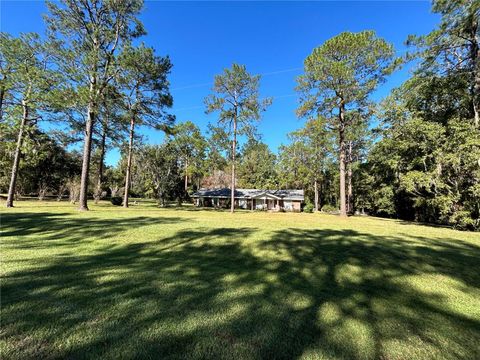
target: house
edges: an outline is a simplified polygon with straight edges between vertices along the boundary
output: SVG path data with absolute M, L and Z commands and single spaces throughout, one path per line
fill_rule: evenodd
M 257 210 L 288 211 L 301 211 L 301 206 L 304 201 L 304 190 L 270 190 L 248 189 L 235 189 L 235 207 L 244 209 Z M 220 189 L 201 189 L 194 193 L 192 197 L 196 206 L 213 207 L 230 207 L 231 189 L 226 188 Z

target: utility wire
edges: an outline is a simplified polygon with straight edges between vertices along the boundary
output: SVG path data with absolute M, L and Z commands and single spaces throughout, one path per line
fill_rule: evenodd
M 190 110 L 201 109 L 205 107 L 203 106 L 193 106 L 189 107 L 185 107 L 177 109 L 172 109 L 175 111 L 181 111 Z M 272 96 L 273 100 L 286 98 L 298 96 L 299 95 L 294 93 L 292 94 L 287 94 L 275 96 Z M 266 98 L 261 98 L 264 99 Z
M 303 65 L 302 67 L 298 67 L 282 69 L 274 71 L 261 73 L 257 75 L 264 76 L 270 76 L 280 74 L 302 70 L 304 69 Z M 203 83 L 199 83 L 176 87 L 171 89 L 173 91 L 183 90 L 188 89 L 209 86 L 213 85 L 213 82 L 207 82 Z M 397 55 L 405 53 L 410 50 L 407 48 L 406 48 L 396 51 Z
M 274 75 L 291 72 L 301 70 L 304 68 L 302 67 L 295 67 L 297 68 L 292 68 L 277 70 L 278 71 L 267 72 L 259 74 L 261 76 L 269 76 Z M 177 87 L 172 89 L 172 91 L 182 90 L 186 89 L 202 87 L 209 86 L 213 85 L 213 82 L 210 82 L 206 83 L 201 83 L 193 84 Z
M 273 71 L 269 72 L 265 72 L 258 75 L 265 76 L 270 76 L 285 73 L 301 70 L 304 68 L 302 67 L 296 67 L 294 68 L 290 68 Z M 173 88 L 172 90 L 179 90 L 209 86 L 214 84 L 210 82 L 208 83 L 201 83 L 188 85 L 180 87 Z M 185 107 L 174 110 L 176 111 L 180 111 L 200 109 L 204 108 L 204 106 L 193 106 L 189 107 Z M 277 99 L 293 97 L 298 96 L 298 94 L 289 94 L 274 96 L 272 96 L 273 100 Z M 402 48 L 404 49 L 397 50 L 395 54 L 399 55 L 407 52 L 411 49 L 407 48 Z M 431 75 L 422 78 L 435 77 L 437 75 Z M 464 69 L 457 71 L 457 73 L 463 73 Z M 469 70 L 464 72 L 470 72 Z

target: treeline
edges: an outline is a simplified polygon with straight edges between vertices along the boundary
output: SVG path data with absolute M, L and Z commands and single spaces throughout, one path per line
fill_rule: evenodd
M 205 99 L 205 112 L 218 114 L 218 123 L 210 125 L 205 134 L 192 122 L 177 122 L 168 111 L 173 102 L 167 78 L 172 66 L 168 56 L 158 56 L 154 49 L 144 44 L 132 45 L 146 32 L 137 17 L 143 6 L 142 2 L 83 2 L 65 0 L 59 4 L 48 3 L 47 36 L 42 39 L 34 33 L 16 38 L 2 32 L 0 46 L 1 77 L 0 106 L 2 141 L 0 152 L 1 171 L 0 190 L 8 193 L 7 206 L 12 206 L 15 194 L 69 196 L 83 210 L 88 209 L 87 199 L 113 198 L 127 207 L 129 196 L 152 197 L 162 203 L 188 200 L 192 192 L 201 187 L 231 187 L 256 188 L 298 188 L 306 190 L 307 210 L 337 211 L 342 215 L 361 213 L 454 226 L 459 229 L 480 230 L 480 68 L 479 29 L 480 7 L 479 2 L 433 1 L 433 10 L 441 15 L 441 23 L 430 34 L 406 39 L 411 51 L 399 58 L 392 45 L 371 31 L 339 34 L 313 50 L 304 63 L 304 73 L 296 80 L 299 99 L 298 116 L 305 119 L 304 127 L 288 135 L 289 141 L 274 155 L 257 132 L 256 124 L 274 99 L 259 96 L 260 77 L 248 73 L 245 66 L 235 64 L 215 77 L 211 95 Z M 371 95 L 392 73 L 409 61 L 415 62 L 415 70 L 410 79 L 379 103 L 374 102 Z M 139 126 L 149 126 L 165 132 L 165 141 L 159 145 L 145 145 L 136 132 Z M 113 147 L 121 148 L 122 158 L 115 167 L 105 166 L 105 153 Z M 82 153 L 73 150 L 80 141 L 84 144 Z M 47 126 L 38 127 L 38 121 L 47 122 Z
M 143 1 L 89 1 L 65 0 L 61 2 L 47 2 L 49 12 L 45 17 L 47 32 L 43 39 L 37 34 L 24 34 L 17 38 L 1 32 L 0 51 L 2 81 L 0 90 L 2 131 L 6 138 L 11 138 L 10 131 L 15 134 L 15 146 L 6 144 L 1 153 L 11 154 L 12 164 L 7 199 L 7 207 L 13 206 L 15 192 L 19 190 L 16 184 L 22 157 L 29 153 L 26 137 L 36 130 L 38 121 L 48 122 L 47 128 L 59 129 L 59 123 L 68 130 L 58 134 L 62 138 L 59 143 L 65 147 L 83 139 L 83 150 L 79 177 L 78 200 L 80 210 L 88 210 L 87 199 L 91 195 L 98 199 L 103 192 L 104 158 L 108 144 L 119 145 L 127 136 L 127 164 L 124 186 L 124 206 L 128 208 L 128 197 L 130 185 L 130 169 L 133 157 L 135 132 L 138 125 L 149 126 L 167 131 L 174 122 L 174 117 L 166 110 L 173 105 L 167 78 L 172 66 L 168 57 L 157 56 L 154 49 L 143 44 L 133 45 L 135 41 L 145 34 L 145 30 L 138 16 L 143 7 Z M 92 186 L 88 186 L 92 182 L 92 150 L 97 151 L 99 156 L 96 180 Z

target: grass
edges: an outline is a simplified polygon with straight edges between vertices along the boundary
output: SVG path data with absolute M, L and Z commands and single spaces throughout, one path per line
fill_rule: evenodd
M 298 214 L 203 211 L 158 208 L 146 202 L 126 210 L 105 203 L 91 206 L 91 212 L 79 213 L 68 203 L 27 201 L 18 203 L 15 209 L 1 209 L 1 304 L 0 357 L 4 359 L 149 359 L 471 359 L 480 359 L 480 234 L 381 219 L 358 217 L 342 220 L 334 216 L 317 214 Z

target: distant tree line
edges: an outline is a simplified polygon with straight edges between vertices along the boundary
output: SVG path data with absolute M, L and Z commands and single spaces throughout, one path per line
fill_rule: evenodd
M 127 208 L 129 196 L 156 198 L 160 204 L 186 201 L 197 188 L 208 187 L 251 188 L 267 189 L 299 188 L 305 190 L 307 207 L 314 210 L 336 211 L 342 216 L 359 213 L 454 226 L 459 229 L 480 230 L 480 57 L 479 2 L 433 1 L 433 11 L 441 15 L 440 25 L 428 35 L 408 37 L 407 44 L 411 50 L 404 56 L 397 56 L 394 47 L 371 31 L 341 33 L 314 49 L 304 62 L 304 73 L 296 80 L 299 99 L 298 116 L 304 119 L 304 126 L 289 134 L 287 143 L 273 154 L 255 126 L 274 99 L 260 96 L 260 76 L 251 75 L 243 65 L 234 64 L 215 77 L 211 95 L 205 99 L 205 112 L 217 114 L 219 120 L 203 132 L 191 121 L 177 122 L 168 110 L 173 104 L 168 78 L 172 65 L 168 56 L 158 56 L 154 49 L 138 41 L 146 32 L 137 17 L 143 7 L 142 1 L 122 2 L 64 0 L 59 3 L 48 3 L 49 13 L 46 18 L 48 31 L 45 37 L 34 34 L 24 34 L 17 38 L 1 32 L 0 51 L 0 127 L 2 140 L 0 148 L 0 191 L 7 194 L 7 206 L 12 206 L 17 195 L 68 197 L 83 210 L 88 210 L 87 199 L 117 198 Z M 415 61 L 415 71 L 409 79 L 379 103 L 374 102 L 371 95 L 394 71 L 409 61 Z M 147 145 L 137 133 L 141 125 L 164 131 L 165 139 L 160 145 Z M 121 150 L 121 159 L 115 167 L 105 165 L 105 153 L 115 147 Z

